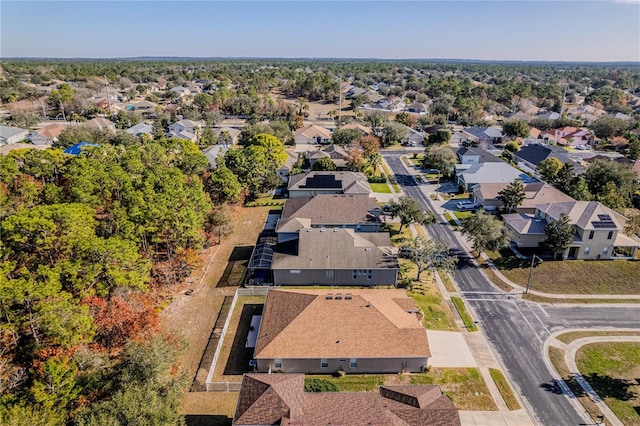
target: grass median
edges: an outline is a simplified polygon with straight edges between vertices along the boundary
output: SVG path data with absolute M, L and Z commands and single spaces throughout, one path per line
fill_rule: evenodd
M 452 296 L 451 299 L 463 322 L 466 328 L 470 332 L 477 331 L 478 329 L 471 316 L 467 310 L 463 300 L 459 297 Z
M 517 410 L 521 408 L 520 404 L 514 394 L 512 389 L 503 373 L 499 369 L 490 368 L 489 370 L 490 374 L 496 385 L 509 410 Z

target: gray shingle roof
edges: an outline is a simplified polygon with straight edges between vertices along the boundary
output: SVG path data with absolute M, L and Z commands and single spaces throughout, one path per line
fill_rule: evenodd
M 310 219 L 310 224 L 315 226 L 319 225 L 356 224 L 361 224 L 379 221 L 377 217 L 368 212 L 379 207 L 374 199 L 365 194 L 347 195 L 322 194 L 314 197 L 294 198 L 287 200 L 284 207 L 281 220 L 283 224 L 291 218 L 305 218 Z M 281 226 L 279 222 L 278 228 Z

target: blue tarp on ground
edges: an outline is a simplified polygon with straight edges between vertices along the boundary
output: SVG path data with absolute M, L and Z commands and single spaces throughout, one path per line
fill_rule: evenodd
M 82 147 L 86 146 L 97 147 L 100 145 L 96 144 L 95 144 L 87 142 L 80 142 L 76 144 L 71 146 L 63 151 L 64 153 L 72 155 L 78 155 L 81 153 Z

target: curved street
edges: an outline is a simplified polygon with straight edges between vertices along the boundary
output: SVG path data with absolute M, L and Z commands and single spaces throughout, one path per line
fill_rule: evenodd
M 523 300 L 517 295 L 509 294 L 495 287 L 475 264 L 460 237 L 438 213 L 428 196 L 415 180 L 400 158 L 407 153 L 399 151 L 383 152 L 383 156 L 406 195 L 419 201 L 423 208 L 436 212 L 439 222 L 426 228 L 430 235 L 447 242 L 460 259 L 454 275 L 454 279 L 469 308 L 496 355 L 504 367 L 534 422 L 546 425 L 577 425 L 594 424 L 594 420 L 590 418 L 580 404 L 573 398 L 565 384 L 548 369 L 543 352 L 544 342 L 553 332 L 573 328 L 632 328 L 640 330 L 640 305 L 552 305 L 535 303 Z

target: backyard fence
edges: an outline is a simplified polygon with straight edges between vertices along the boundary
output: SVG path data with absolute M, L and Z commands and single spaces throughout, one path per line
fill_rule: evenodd
M 248 288 L 240 288 L 236 290 L 219 339 L 208 374 L 205 385 L 206 387 L 206 391 L 215 391 L 219 392 L 230 391 L 239 391 L 240 387 L 240 382 L 212 382 L 212 380 L 219 357 L 223 346 L 224 340 L 230 324 L 237 301 L 239 296 L 266 296 L 269 289 L 269 287 L 250 287 Z

